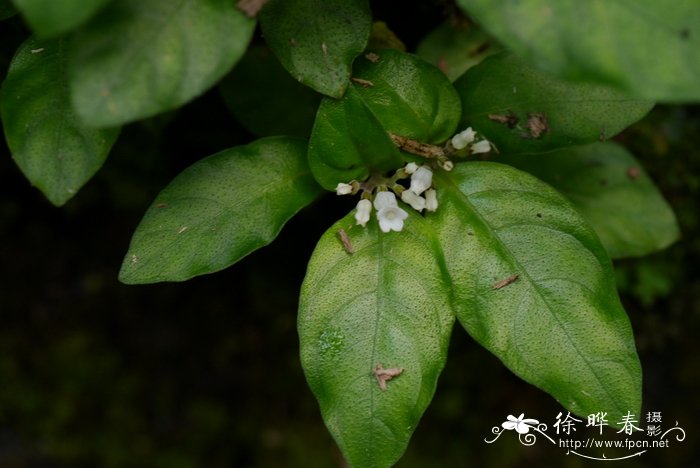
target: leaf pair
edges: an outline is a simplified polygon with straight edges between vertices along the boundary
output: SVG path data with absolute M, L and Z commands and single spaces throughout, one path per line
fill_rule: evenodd
M 606 411 L 614 418 L 640 408 L 641 373 L 629 322 L 617 298 L 610 261 L 595 234 L 573 208 L 554 190 L 521 171 L 493 163 L 469 163 L 457 166 L 453 173 L 436 175 L 440 204 L 438 211 L 423 218 L 411 210 L 402 232 L 383 234 L 372 220 L 367 229 L 353 227 L 350 215 L 326 231 L 313 254 L 301 292 L 299 322 L 302 362 L 308 381 L 321 406 L 325 422 L 352 466 L 390 466 L 399 458 L 435 390 L 438 376 L 445 362 L 452 320 L 457 317 L 466 330 L 518 375 L 549 393 L 577 415 Z M 382 388 L 376 374 L 378 366 L 403 370 Z M 356 251 L 351 255 L 343 249 L 337 236 L 340 228 L 346 231 Z

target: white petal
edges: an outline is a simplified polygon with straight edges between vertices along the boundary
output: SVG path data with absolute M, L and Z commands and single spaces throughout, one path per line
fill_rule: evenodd
M 491 151 L 491 145 L 489 141 L 487 140 L 482 140 L 472 145 L 471 149 L 471 153 L 473 154 L 484 153 Z
M 411 162 L 407 164 L 406 165 L 404 169 L 407 174 L 412 174 L 416 171 L 418 167 L 416 163 L 412 162 Z
M 411 181 L 410 190 L 419 196 L 421 194 L 431 186 L 432 182 L 432 172 L 429 168 L 425 166 L 420 166 L 416 171 L 411 177 Z
M 402 201 L 403 201 L 419 212 L 423 210 L 426 206 L 426 200 L 422 197 L 416 194 L 410 190 L 406 190 L 402 192 L 401 197 Z
M 458 150 L 465 148 L 468 144 L 474 141 L 476 132 L 474 132 L 470 126 L 467 129 L 457 134 L 452 138 L 451 142 L 453 147 Z
M 336 190 L 337 195 L 346 195 L 351 193 L 353 188 L 352 185 L 344 183 L 338 183 Z
M 517 422 L 507 421 L 502 423 L 502 427 L 507 430 L 513 430 L 516 426 Z
M 366 199 L 363 199 L 358 202 L 357 206 L 357 210 L 355 214 L 355 218 L 358 224 L 365 227 L 370 218 L 370 216 L 372 205 L 370 201 Z
M 397 231 L 401 231 L 403 227 L 404 221 L 408 216 L 406 212 L 397 206 L 388 206 L 378 211 L 377 216 L 380 225 L 380 229 L 385 233 L 391 230 Z
M 438 204 L 436 193 L 435 189 L 428 189 L 425 193 L 425 201 L 426 199 L 425 210 L 433 212 L 437 210 Z
M 375 197 L 374 206 L 378 211 L 391 206 L 397 206 L 397 202 L 394 193 L 388 191 L 378 192 Z
M 516 431 L 520 434 L 526 434 L 528 433 L 530 428 L 525 424 L 522 423 L 522 422 L 518 422 L 515 427 Z

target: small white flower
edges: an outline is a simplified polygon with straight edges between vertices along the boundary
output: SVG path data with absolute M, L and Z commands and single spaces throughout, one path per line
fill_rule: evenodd
M 432 172 L 429 168 L 425 166 L 420 166 L 411 177 L 410 190 L 417 195 L 421 194 L 431 186 L 432 182 Z
M 451 142 L 453 147 L 458 150 L 465 148 L 468 144 L 474 141 L 476 132 L 469 126 L 467 129 L 453 136 Z
M 372 205 L 370 200 L 365 199 L 361 199 L 358 203 L 356 209 L 355 218 L 358 224 L 365 227 L 370 218 L 370 216 Z
M 471 146 L 471 154 L 485 153 L 491 151 L 491 143 L 487 140 L 481 140 Z
M 413 162 L 409 162 L 404 168 L 406 174 L 413 174 L 418 168 L 417 164 Z
M 425 207 L 427 211 L 433 212 L 437 210 L 438 204 L 436 193 L 436 189 L 430 189 L 425 192 Z
M 402 201 L 410 205 L 411 207 L 420 212 L 426 207 L 426 199 L 416 194 L 410 190 L 404 190 L 401 194 Z
M 346 195 L 351 193 L 354 187 L 350 184 L 344 183 L 338 183 L 336 189 L 337 196 L 338 195 Z
M 524 414 L 520 414 L 517 419 L 511 415 L 507 415 L 507 421 L 502 423 L 502 427 L 507 430 L 511 430 L 515 429 L 519 434 L 528 434 L 530 427 L 536 427 L 539 423 L 539 421 L 534 419 L 524 419 Z
M 383 191 L 378 193 L 375 197 L 374 204 L 375 209 L 378 211 L 391 206 L 397 206 L 397 201 L 394 193 L 387 191 Z
M 397 231 L 401 231 L 403 228 L 404 220 L 408 217 L 407 213 L 396 205 L 391 206 L 387 206 L 377 212 L 377 216 L 380 228 L 383 232 L 387 233 L 392 230 Z

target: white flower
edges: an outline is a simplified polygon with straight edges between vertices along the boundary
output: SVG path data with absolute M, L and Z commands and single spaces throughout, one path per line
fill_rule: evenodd
M 406 174 L 413 174 L 418 168 L 417 164 L 413 162 L 409 162 L 404 168 Z
M 425 192 L 425 201 L 426 199 L 425 207 L 427 211 L 433 212 L 437 210 L 438 204 L 436 193 L 436 189 L 430 189 Z
M 482 140 L 472 145 L 471 149 L 471 153 L 473 154 L 484 153 L 489 152 L 491 149 L 491 143 L 487 140 Z
M 387 191 L 383 191 L 378 193 L 375 197 L 374 204 L 375 209 L 378 211 L 384 208 L 392 206 L 397 206 L 397 202 L 394 193 Z
M 533 419 L 523 419 L 525 413 L 521 413 L 517 419 L 511 415 L 506 416 L 508 421 L 502 422 L 502 427 L 507 430 L 511 430 L 515 429 L 519 434 L 528 434 L 530 427 L 535 427 L 540 421 Z
M 476 132 L 469 126 L 467 129 L 453 136 L 451 142 L 453 147 L 458 150 L 465 148 L 468 144 L 474 141 Z
M 426 207 L 426 199 L 416 194 L 410 190 L 404 190 L 401 194 L 402 201 L 410 205 L 411 207 L 420 212 Z
M 403 229 L 404 220 L 409 216 L 406 212 L 397 206 L 388 206 L 378 211 L 377 216 L 381 230 L 386 233 L 392 230 L 399 232 Z
M 346 195 L 351 193 L 354 187 L 350 184 L 344 183 L 338 183 L 336 189 L 337 196 L 338 195 Z
M 355 218 L 358 224 L 365 227 L 370 218 L 370 216 L 372 205 L 370 200 L 365 199 L 361 199 L 358 203 L 356 208 L 357 210 L 355 214 Z
M 429 168 L 425 166 L 420 166 L 411 177 L 410 190 L 417 195 L 421 194 L 431 186 L 432 182 L 432 172 Z

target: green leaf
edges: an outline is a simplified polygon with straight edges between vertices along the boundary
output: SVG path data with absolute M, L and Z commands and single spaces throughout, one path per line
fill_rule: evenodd
M 286 71 L 267 47 L 258 46 L 250 49 L 233 70 L 220 84 L 220 89 L 227 105 L 234 116 L 251 132 L 259 136 L 280 135 L 291 135 L 303 137 L 309 137 L 321 98 L 319 94 L 295 81 Z
M 450 81 L 454 81 L 468 69 L 477 64 L 484 58 L 500 50 L 500 46 L 480 29 L 468 23 L 453 24 L 449 21 L 439 26 L 424 37 L 419 44 L 416 50 L 416 54 L 428 62 L 436 66 L 447 75 Z
M 543 152 L 557 148 L 587 143 L 611 137 L 641 118 L 653 107 L 653 103 L 637 99 L 605 86 L 564 82 L 530 67 L 512 54 L 502 52 L 486 59 L 478 65 L 472 68 L 454 83 L 461 98 L 464 111 L 462 122 L 464 126 L 471 125 L 494 143 L 500 152 L 510 154 Z
M 642 256 L 666 248 L 679 238 L 679 228 L 673 211 L 633 155 L 619 145 L 611 143 L 594 143 L 589 145 L 570 148 L 530 157 L 511 157 L 500 160 L 530 173 L 553 186 L 566 196 L 594 229 L 612 258 Z
M 114 0 L 75 35 L 69 69 L 70 85 L 74 106 L 82 119 L 94 126 L 110 126 L 145 118 L 177 107 L 201 94 L 226 74 L 244 53 L 255 26 L 255 21 L 246 17 L 227 0 L 151 0 L 147 2 L 136 0 Z
M 382 233 L 373 219 L 366 228 L 353 226 L 354 220 L 350 214 L 330 228 L 320 240 L 311 259 L 301 292 L 298 322 L 302 363 L 308 383 L 319 402 L 325 423 L 351 466 L 366 467 L 389 467 L 402 455 L 420 418 L 433 396 L 438 377 L 444 365 L 450 334 L 454 320 L 449 303 L 450 284 L 441 265 L 440 249 L 428 223 L 412 210 L 401 232 Z M 404 369 L 401 374 L 386 382 L 386 390 L 381 390 L 374 371 L 379 364 L 385 369 Z M 355 253 L 347 254 L 338 238 L 339 229 L 346 229 Z
M 349 83 L 351 67 L 354 58 L 363 51 L 366 46 L 370 35 L 372 15 L 367 0 L 329 0 L 319 1 L 297 0 L 270 0 L 260 13 L 261 26 L 267 43 L 290 74 L 300 82 L 323 94 L 337 98 L 342 97 Z
M 566 79 L 592 81 L 619 87 L 646 99 L 661 101 L 700 101 L 700 3 L 693 0 L 670 1 L 648 0 L 591 0 L 584 2 L 577 0 L 459 0 L 458 4 L 485 28 L 511 49 L 535 65 Z
M 0 20 L 4 20 L 13 16 L 18 12 L 10 0 L 0 0 Z
M 318 110 L 309 144 L 308 161 L 315 179 L 327 190 L 334 190 L 339 182 L 347 183 L 352 180 L 363 180 L 368 177 L 371 170 L 384 171 L 400 166 L 403 160 L 399 151 L 377 119 L 363 102 L 355 89 L 350 86 L 342 100 L 324 98 Z
M 36 34 L 43 37 L 55 36 L 71 30 L 88 19 L 110 0 L 13 0 L 17 7 Z
M 641 395 L 641 372 L 630 324 L 616 293 L 611 263 L 597 237 L 571 205 L 557 192 L 532 176 L 508 166 L 487 162 L 459 164 L 451 174 L 435 174 L 440 205 L 433 220 L 453 283 L 453 306 L 457 317 L 472 337 L 502 360 L 515 374 L 551 394 L 567 409 L 581 416 L 602 411 L 608 412 L 610 421 L 616 421 L 629 410 L 639 415 Z
M 454 133 L 459 121 L 461 109 L 458 96 L 448 79 L 435 67 L 415 56 L 391 49 L 373 50 L 356 61 L 353 73 L 355 81 L 341 100 L 325 98 L 319 109 L 310 141 L 309 160 L 314 175 L 325 188 L 333 190 L 338 183 L 364 179 L 371 170 L 384 171 L 398 167 L 405 159 L 388 136 L 388 132 L 427 143 L 442 143 Z
M 228 149 L 199 161 L 178 175 L 157 197 L 136 230 L 121 269 L 120 280 L 127 284 L 180 281 L 226 268 L 250 253 L 274 240 L 287 220 L 320 194 L 320 189 L 311 177 L 306 161 L 306 140 L 287 137 L 271 137 L 255 141 L 248 145 Z
M 104 162 L 119 133 L 118 128 L 100 130 L 84 126 L 78 119 L 71 108 L 65 71 L 66 47 L 63 40 L 42 40 L 31 38 L 21 45 L 12 62 L 0 95 L 0 111 L 8 145 L 17 164 L 32 184 L 38 187 L 53 204 L 59 206 L 67 201 L 94 175 Z

